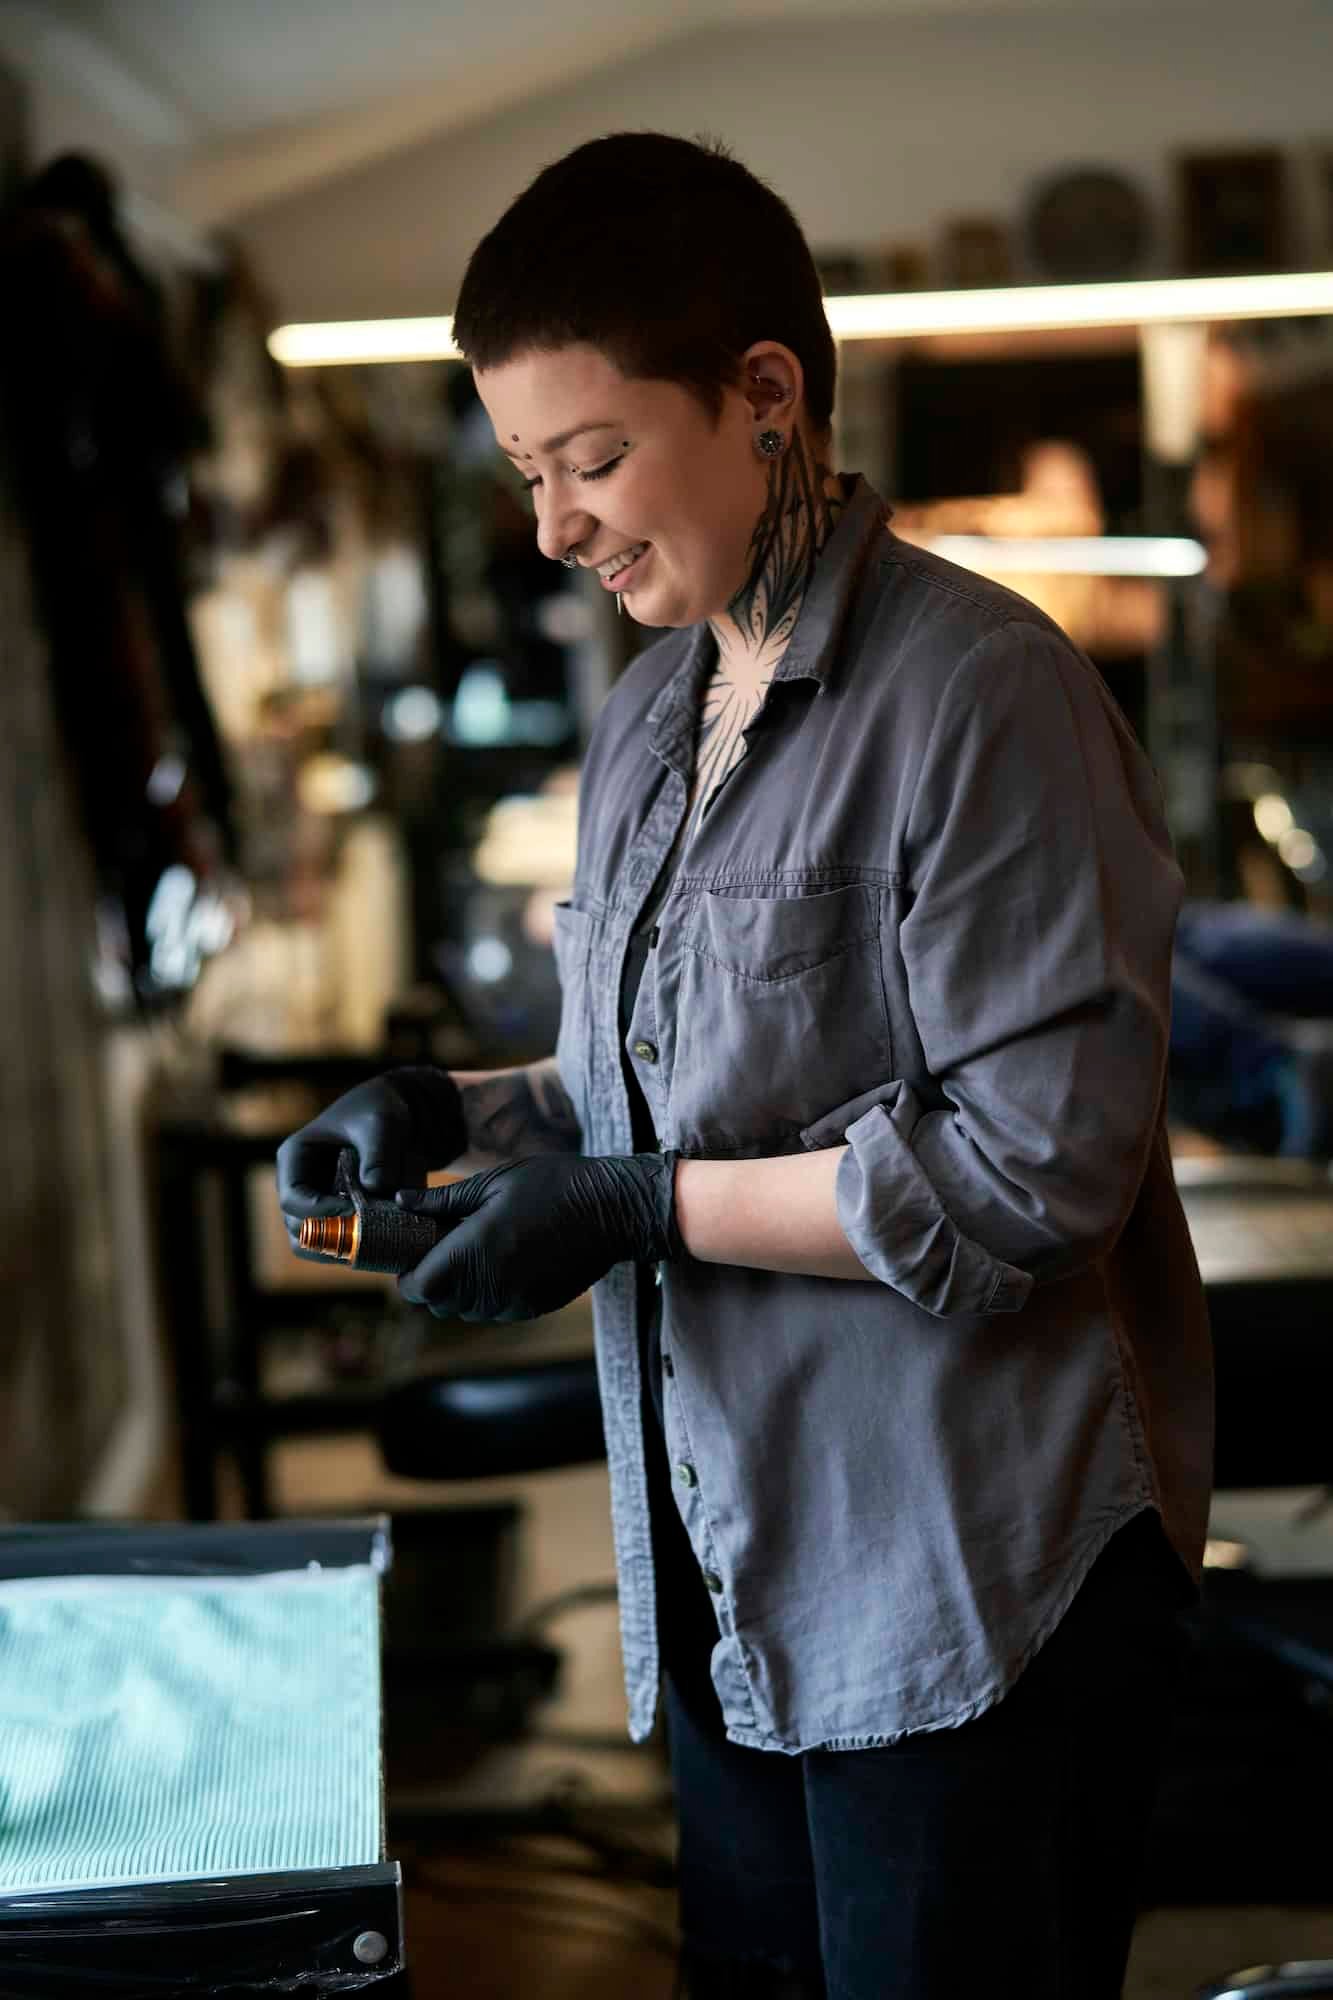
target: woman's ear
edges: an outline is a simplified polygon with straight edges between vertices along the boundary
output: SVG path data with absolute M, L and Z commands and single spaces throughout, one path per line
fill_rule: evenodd
M 742 357 L 743 391 L 757 420 L 765 422 L 799 408 L 803 392 L 803 372 L 800 361 L 792 351 L 778 342 L 755 343 Z

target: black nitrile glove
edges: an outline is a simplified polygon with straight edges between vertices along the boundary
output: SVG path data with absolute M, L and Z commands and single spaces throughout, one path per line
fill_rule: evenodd
M 434 1218 L 446 1233 L 414 1269 L 398 1280 L 402 1297 L 444 1319 L 511 1322 L 539 1317 L 571 1302 L 620 1261 L 660 1262 L 683 1254 L 674 1208 L 675 1152 L 593 1157 L 545 1154 L 502 1164 L 459 1182 L 423 1191 L 402 1190 L 398 1203 L 412 1213 Z
M 278 1200 L 293 1248 L 301 1255 L 297 1242 L 300 1222 L 306 1218 L 350 1213 L 347 1195 L 338 1191 L 338 1159 L 343 1149 L 350 1146 L 356 1154 L 360 1184 L 370 1196 L 390 1200 L 399 1189 L 424 1188 L 429 1170 L 443 1166 L 467 1148 L 467 1136 L 460 1092 L 448 1072 L 425 1065 L 392 1069 L 345 1092 L 316 1117 L 283 1142 L 277 1153 Z

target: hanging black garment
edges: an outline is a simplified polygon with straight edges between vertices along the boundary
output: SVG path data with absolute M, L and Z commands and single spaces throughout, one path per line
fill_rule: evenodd
M 38 611 L 48 640 L 56 706 L 104 901 L 123 923 L 123 955 L 140 1001 L 160 1000 L 190 983 L 199 957 L 188 941 L 190 914 L 201 891 L 220 883 L 234 850 L 227 777 L 187 625 L 181 539 L 187 456 L 203 442 L 204 425 L 171 358 L 163 300 L 154 282 L 137 266 L 116 224 L 114 184 L 96 163 L 71 154 L 51 164 L 22 190 L 0 227 L 0 279 L 8 309 L 0 320 L 0 402 L 4 439 L 30 553 Z

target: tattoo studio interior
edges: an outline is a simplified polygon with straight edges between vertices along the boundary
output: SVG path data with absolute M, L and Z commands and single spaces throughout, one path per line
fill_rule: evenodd
M 824 1877 L 809 1948 L 708 1938 L 681 1741 L 656 1676 L 689 1641 L 728 1754 L 771 1774 L 970 1738 L 1011 1715 L 1092 1556 L 1134 1512 L 1162 1516 L 1183 1660 L 1127 1870 L 1124 1964 L 1076 1920 L 1057 1975 L 1030 1958 L 1022 1896 L 949 1894 L 946 1841 L 933 1898 L 993 1956 L 1001 2000 L 1333 1995 L 1333 1867 L 1320 1811 L 1333 1777 L 1333 13 L 1317 0 L 805 0 L 629 14 L 598 0 L 577 31 L 510 1 L 0 7 L 0 1996 L 313 1994 L 704 2000 L 965 2000 L 974 1973 L 927 1975 L 901 1944 L 848 1943 Z M 663 153 L 641 184 L 583 148 L 693 142 L 700 174 L 736 160 L 787 205 L 750 243 L 738 168 L 714 204 Z M 846 1904 L 899 1894 L 840 1821 Z M 886 1685 L 849 1693 L 860 1638 L 882 1635 Z M 1028 1453 L 1006 1516 L 986 1450 Z M 1098 1638 L 1083 1674 L 1110 1690 L 1086 1742 L 1120 1703 Z M 1016 1799 L 992 1800 L 989 1840 L 1021 1842 Z M 1067 1841 L 1088 1878 L 1120 1864 Z

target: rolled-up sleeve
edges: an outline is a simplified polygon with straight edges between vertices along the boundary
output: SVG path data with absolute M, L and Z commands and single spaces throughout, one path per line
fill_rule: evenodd
M 888 1083 L 877 1104 L 848 1127 L 835 1187 L 840 1224 L 866 1269 L 936 1315 L 1016 1311 L 1036 1284 L 1067 1276 L 1109 1250 L 1134 1204 L 1160 1114 L 1169 1028 L 1171 946 L 1182 890 L 1152 769 L 1088 662 L 1055 629 L 1016 619 L 983 638 L 953 672 L 931 728 L 907 822 L 904 846 L 908 893 L 898 938 L 916 1030 L 944 1106 L 926 1106 L 906 1083 Z

